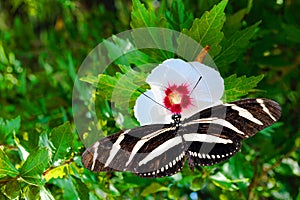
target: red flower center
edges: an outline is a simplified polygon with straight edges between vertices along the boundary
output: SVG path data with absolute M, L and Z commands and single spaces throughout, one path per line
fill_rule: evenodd
M 170 86 L 165 90 L 164 105 L 173 113 L 179 114 L 182 112 L 182 108 L 187 108 L 190 104 L 191 106 L 191 99 L 189 96 L 189 91 L 187 85 L 183 84 L 182 84 L 178 86 L 175 84 L 174 84 Z

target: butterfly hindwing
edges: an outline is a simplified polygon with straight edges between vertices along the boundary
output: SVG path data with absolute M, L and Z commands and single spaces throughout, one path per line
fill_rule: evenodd
M 138 155 L 133 159 L 133 163 L 138 163 L 136 170 L 134 170 L 137 175 L 145 177 L 160 177 L 169 176 L 174 174 L 181 170 L 182 166 L 183 167 L 185 155 L 185 148 L 183 144 L 181 136 L 177 136 L 171 138 L 167 140 L 164 137 L 161 141 L 159 137 L 154 139 L 160 140 L 160 144 L 149 153 L 141 153 L 145 151 L 142 147 Z M 151 145 L 151 143 L 148 144 Z

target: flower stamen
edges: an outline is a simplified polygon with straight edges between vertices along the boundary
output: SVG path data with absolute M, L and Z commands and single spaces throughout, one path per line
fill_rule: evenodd
M 182 84 L 178 86 L 175 84 L 170 86 L 165 90 L 165 94 L 164 103 L 165 107 L 169 109 L 172 113 L 180 114 L 182 112 L 182 108 L 185 108 L 191 105 L 191 99 L 188 94 L 189 94 L 189 91 L 187 85 L 183 84 Z

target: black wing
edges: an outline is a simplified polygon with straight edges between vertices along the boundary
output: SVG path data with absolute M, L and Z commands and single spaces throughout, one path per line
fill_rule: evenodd
M 99 140 L 86 150 L 82 156 L 83 165 L 88 169 L 95 172 L 106 171 L 130 171 L 140 176 L 147 177 L 160 177 L 172 175 L 176 173 L 182 168 L 184 161 L 184 153 L 185 151 L 181 137 L 176 136 L 177 128 L 173 125 L 168 125 L 156 124 L 154 125 L 148 125 L 121 132 Z
M 241 141 L 246 138 L 253 136 L 259 131 L 274 123 L 280 118 L 281 112 L 280 106 L 274 101 L 266 99 L 244 99 L 206 109 L 192 116 L 183 122 L 183 128 L 178 133 L 183 136 L 184 140 L 188 147 L 186 154 L 188 158 L 190 167 L 193 169 L 194 165 L 198 165 L 202 166 L 215 164 L 228 159 L 240 150 L 241 146 Z

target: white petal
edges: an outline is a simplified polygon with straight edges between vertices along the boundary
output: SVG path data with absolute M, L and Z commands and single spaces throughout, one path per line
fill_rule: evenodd
M 224 81 L 222 77 L 220 76 L 219 72 L 212 68 L 198 62 L 190 62 L 191 65 L 196 69 L 198 73 L 202 78 L 190 97 L 207 102 L 211 102 L 213 103 L 218 100 L 223 96 L 224 90 Z
M 168 59 L 158 66 L 152 70 L 151 74 L 147 77 L 146 82 L 150 84 L 152 90 L 153 85 L 154 86 L 159 86 L 164 89 L 170 85 L 175 84 L 179 85 L 182 84 L 187 84 L 192 83 L 198 80 L 200 75 L 196 72 L 198 71 L 188 63 L 180 59 Z
M 145 125 L 154 124 L 168 124 L 172 121 L 171 117 L 172 115 L 169 111 L 153 101 L 146 96 L 150 96 L 153 100 L 154 98 L 153 92 L 149 90 L 145 92 L 145 95 L 140 95 L 136 101 L 136 103 L 134 107 L 134 114 L 136 118 L 140 123 L 141 126 Z
M 151 92 L 147 90 L 146 94 L 150 96 L 157 102 L 163 105 L 163 100 L 165 96 L 164 91 L 167 87 L 174 84 L 179 85 L 184 84 L 188 86 L 189 91 L 193 91 L 190 96 L 192 99 L 192 105 L 182 110 L 182 118 L 187 118 L 205 108 L 222 103 L 220 100 L 224 91 L 224 82 L 218 71 L 212 68 L 198 62 L 188 62 L 178 59 L 168 59 L 156 67 L 147 78 L 146 81 L 151 87 Z M 143 94 L 137 100 L 134 109 L 136 118 L 140 123 L 142 125 L 157 123 L 170 123 L 172 114 L 166 109 L 154 102 Z M 201 76 L 203 77 L 197 85 L 197 82 Z
M 152 70 L 151 74 L 147 77 L 146 81 L 150 86 L 154 94 L 154 96 L 157 102 L 163 103 L 163 100 L 165 96 L 164 92 L 167 87 L 174 84 L 179 85 L 183 84 L 187 85 L 189 90 L 193 90 L 192 89 L 198 80 L 200 76 L 199 75 L 196 68 L 192 67 L 189 63 L 184 61 L 180 59 L 169 59 L 167 60 L 166 60 L 161 64 Z

